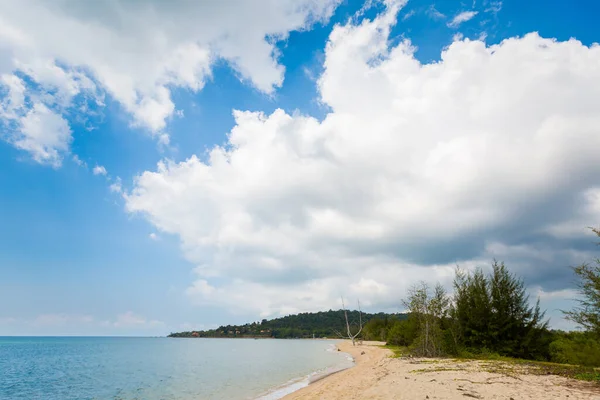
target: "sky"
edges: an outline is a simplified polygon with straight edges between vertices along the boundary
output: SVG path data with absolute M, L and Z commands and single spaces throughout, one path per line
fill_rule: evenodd
M 539 298 L 553 328 L 574 329 L 559 310 L 570 308 L 576 295 L 571 267 L 599 256 L 590 227 L 600 224 L 600 46 L 600 31 L 595 20 L 600 8 L 596 1 L 386 0 L 230 0 L 215 2 L 25 0 L 0 3 L 0 335 L 164 335 L 175 331 L 211 328 L 301 312 L 340 308 L 340 297 L 369 311 L 400 312 L 407 289 L 421 281 L 451 288 L 455 268 L 488 270 L 496 258 L 524 280 L 532 302 Z

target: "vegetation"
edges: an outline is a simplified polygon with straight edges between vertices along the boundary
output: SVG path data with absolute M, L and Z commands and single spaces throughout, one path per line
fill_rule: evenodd
M 506 356 L 533 359 L 544 359 L 548 343 L 546 342 L 547 322 L 543 322 L 544 313 L 540 311 L 539 302 L 533 307 L 529 306 L 529 300 L 522 280 L 509 273 L 505 266 L 494 261 L 491 275 L 486 277 L 480 269 L 470 275 L 458 270 L 456 275 L 454 307 L 450 311 L 455 321 L 453 335 L 457 339 L 455 353 L 462 348 L 471 349 L 484 349 Z
M 554 340 L 550 343 L 549 347 L 550 359 L 555 362 L 569 364 L 574 364 L 586 366 L 600 366 L 600 343 L 595 336 L 586 332 L 554 332 L 553 335 Z
M 413 287 L 404 303 L 409 315 L 404 319 L 373 318 L 364 326 L 363 337 L 369 340 L 385 340 L 396 355 L 409 353 L 422 356 L 449 356 L 525 363 L 541 373 L 556 370 L 562 375 L 591 380 L 600 380 L 600 373 L 593 367 L 600 367 L 600 258 L 592 265 L 586 264 L 572 268 L 578 280 L 578 286 L 581 297 L 577 308 L 565 312 L 566 317 L 582 326 L 583 331 L 569 332 L 549 330 L 538 301 L 531 305 L 522 279 L 511 273 L 503 263 L 493 262 L 490 274 L 486 275 L 480 268 L 470 273 L 460 269 L 456 271 L 453 293 L 447 294 L 439 284 L 432 290 L 424 284 Z M 600 230 L 592 229 L 596 235 L 600 237 Z
M 594 334 L 596 338 L 600 338 L 600 259 L 596 258 L 594 265 L 585 264 L 572 268 L 578 280 L 578 287 L 581 297 L 579 300 L 579 306 L 573 310 L 565 312 L 567 318 L 582 326 L 586 330 Z M 600 230 L 592 228 L 591 230 L 600 238 Z
M 437 284 L 432 294 L 427 285 L 423 283 L 410 289 L 408 299 L 404 302 L 411 315 L 413 316 L 416 336 L 413 342 L 413 352 L 419 355 L 432 357 L 444 354 L 444 347 L 443 343 L 444 333 L 444 327 L 449 311 L 450 301 L 443 287 Z
M 319 338 L 327 337 L 332 338 L 339 337 L 340 332 L 345 332 L 347 327 L 344 310 L 330 310 L 326 312 L 308 313 L 302 313 L 269 320 L 264 319 L 260 322 L 249 323 L 242 325 L 233 325 L 221 326 L 216 329 L 204 331 L 194 331 L 171 333 L 169 337 L 224 337 L 276 338 L 310 338 L 314 337 Z M 347 311 L 349 324 L 357 324 L 361 318 L 363 323 L 374 319 L 383 320 L 399 320 L 407 317 L 402 314 L 392 314 L 380 313 L 376 314 L 362 313 L 362 317 L 359 311 Z
M 448 295 L 442 286 L 438 285 L 432 290 L 424 283 L 413 287 L 404 303 L 408 312 L 408 318 L 401 320 L 385 320 L 373 319 L 366 324 L 363 331 L 366 339 L 381 340 L 385 337 L 388 344 L 398 346 L 408 346 L 413 354 L 421 356 L 462 355 L 460 354 L 494 353 L 504 356 L 540 360 L 550 360 L 549 346 L 554 337 L 543 320 L 544 313 L 540 309 L 539 304 L 530 306 L 523 281 L 510 273 L 503 263 L 493 262 L 491 275 L 486 276 L 480 268 L 471 274 L 457 268 L 453 296 Z

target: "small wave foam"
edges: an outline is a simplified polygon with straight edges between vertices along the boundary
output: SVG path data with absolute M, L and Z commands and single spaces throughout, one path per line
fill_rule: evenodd
M 277 400 L 282 398 L 287 395 L 299 390 L 311 384 L 329 376 L 350 368 L 354 365 L 354 358 L 345 352 L 346 357 L 345 358 L 347 362 L 345 362 L 336 366 L 330 367 L 316 371 L 305 377 L 291 380 L 284 384 L 271 390 L 260 396 L 255 400 Z M 334 344 L 333 347 L 335 349 L 331 351 L 338 351 Z
M 277 400 L 282 398 L 287 395 L 299 390 L 309 385 L 310 381 L 309 376 L 304 378 L 297 379 L 289 381 L 285 384 L 271 390 L 265 394 L 260 396 L 255 400 Z

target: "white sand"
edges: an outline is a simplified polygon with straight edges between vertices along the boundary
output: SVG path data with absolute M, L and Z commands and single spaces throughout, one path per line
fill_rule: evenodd
M 327 377 L 283 398 L 286 399 L 390 399 L 409 400 L 432 399 L 502 399 L 507 400 L 540 399 L 600 399 L 600 385 L 583 382 L 552 375 L 528 375 L 521 371 L 515 370 L 515 366 L 496 362 L 417 359 L 390 358 L 391 351 L 376 346 L 382 343 L 370 342 L 354 348 L 350 342 L 343 342 L 338 346 L 340 350 L 350 354 L 356 359 L 356 366 L 352 368 Z M 501 372 L 488 372 L 492 370 Z

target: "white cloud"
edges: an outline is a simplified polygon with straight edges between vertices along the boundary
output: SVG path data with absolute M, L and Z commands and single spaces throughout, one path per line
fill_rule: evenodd
M 156 233 L 152 232 L 154 233 L 150 233 L 149 236 L 150 239 L 155 241 L 159 239 L 159 237 Z
M 93 169 L 93 174 L 96 175 L 100 175 L 105 176 L 107 175 L 107 171 L 105 167 L 100 165 L 96 165 Z
M 71 130 L 66 120 L 60 115 L 51 110 L 42 103 L 35 103 L 26 114 L 13 120 L 17 127 L 17 131 L 5 138 L 17 148 L 29 152 L 34 160 L 42 164 L 46 164 L 55 167 L 60 167 L 62 163 L 62 155 L 66 152 L 72 139 Z
M 492 2 L 486 3 L 488 7 L 485 10 L 485 12 L 487 12 L 495 14 L 499 13 L 502 9 L 503 3 L 502 1 L 490 1 Z
M 142 327 L 149 328 L 165 324 L 161 321 L 155 320 L 149 320 L 142 316 L 136 314 L 131 311 L 126 312 L 117 316 L 116 321 L 112 322 L 112 325 L 118 328 L 129 328 L 133 327 L 137 328 Z
M 14 120 L 18 118 L 18 112 L 24 105 L 26 88 L 22 79 L 14 75 L 5 74 L 0 77 L 0 82 L 5 88 L 7 92 L 6 94 L 0 103 L 0 115 L 3 119 Z
M 81 167 L 87 168 L 87 164 L 76 155 L 73 155 L 72 158 L 73 162 L 77 165 Z
M 402 20 L 405 21 L 407 20 L 416 14 L 416 11 L 414 10 L 410 10 L 402 16 Z
M 541 248 L 514 248 L 513 240 L 538 234 L 552 224 L 572 221 L 579 197 L 595 185 L 600 171 L 596 150 L 600 147 L 600 69 L 600 46 L 587 47 L 575 40 L 560 42 L 531 34 L 488 47 L 482 41 L 455 41 L 445 50 L 439 63 L 422 64 L 413 57 L 414 47 L 407 40 L 389 49 L 388 34 L 396 18 L 397 7 L 372 21 L 335 27 L 327 44 L 323 75 L 317 80 L 321 99 L 332 110 L 323 121 L 278 110 L 271 114 L 235 111 L 235 122 L 226 146 L 213 148 L 205 161 L 193 156 L 179 164 L 165 159 L 154 172 L 146 171 L 135 179 L 133 191 L 125 194 L 127 211 L 141 213 L 162 232 L 178 235 L 187 258 L 197 265 L 197 278 L 186 293 L 198 304 L 220 304 L 232 310 L 269 314 L 336 307 L 340 294 L 380 308 L 398 308 L 405 289 L 420 279 L 450 283 L 456 261 L 466 268 L 489 263 L 492 255 L 505 254 L 519 272 L 543 282 L 543 290 L 558 290 L 551 285 L 566 285 L 563 265 L 552 259 L 539 269 Z M 581 255 L 564 251 L 556 253 L 566 263 Z
M 108 93 L 132 116 L 132 124 L 150 130 L 164 144 L 168 138 L 163 130 L 168 120 L 176 110 L 171 95 L 172 88 L 182 88 L 194 91 L 200 90 L 211 76 L 211 68 L 216 59 L 226 60 L 241 77 L 259 90 L 269 94 L 283 82 L 284 67 L 278 63 L 275 42 L 285 38 L 291 30 L 303 30 L 315 22 L 328 19 L 339 0 L 259 0 L 255 1 L 235 0 L 214 3 L 149 1 L 144 3 L 123 1 L 95 2 L 25 0 L 21 2 L 0 4 L 0 100 L 0 119 L 12 133 L 5 139 L 30 152 L 35 160 L 56 166 L 60 165 L 61 153 L 68 151 L 70 132 L 63 115 L 77 115 L 77 110 L 84 109 L 87 116 L 104 105 L 103 94 Z M 56 140 L 36 142 L 37 137 L 32 137 L 25 143 L 15 141 L 13 135 L 30 136 L 22 126 L 22 119 L 41 110 L 62 120 L 61 131 L 45 133 L 45 139 L 51 136 Z M 33 84 L 27 84 L 18 76 L 26 76 Z
M 552 299 L 560 299 L 569 300 L 576 299 L 580 296 L 577 290 L 571 289 L 564 289 L 553 291 L 546 291 L 539 287 L 534 291 L 541 300 Z
M 478 12 L 476 11 L 465 11 L 456 15 L 447 25 L 447 26 L 452 28 L 456 28 L 461 24 L 470 20 L 478 14 Z
M 431 18 L 435 20 L 439 20 L 447 18 L 446 17 L 446 15 L 438 11 L 435 7 L 436 6 L 432 4 L 427 10 L 427 15 Z
M 140 316 L 137 315 L 130 311 L 127 312 L 119 315 L 118 314 L 116 322 L 114 322 L 114 325 L 119 326 L 124 326 L 144 324 L 146 323 L 146 319 L 144 317 Z
M 109 190 L 113 193 L 117 193 L 119 194 L 123 192 L 122 183 L 122 181 L 120 177 L 117 177 L 113 183 L 109 186 Z
M 465 36 L 461 33 L 459 32 L 455 34 L 454 33 L 452 40 L 453 41 L 459 41 L 463 39 L 464 37 Z

